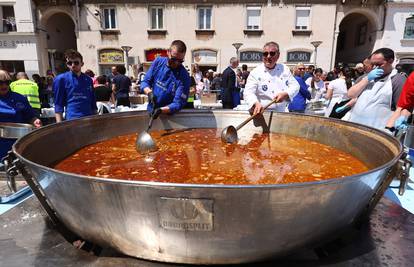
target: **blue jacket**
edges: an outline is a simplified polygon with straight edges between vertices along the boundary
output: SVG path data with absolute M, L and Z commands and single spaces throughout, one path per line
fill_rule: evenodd
M 289 111 L 304 111 L 306 108 L 306 99 L 310 100 L 311 98 L 311 94 L 307 88 L 309 88 L 308 87 L 304 81 L 301 76 L 295 76 L 295 78 L 298 82 L 300 86 L 300 89 L 298 93 L 293 99 L 289 105 L 288 107 Z
M 0 122 L 24 123 L 29 123 L 36 116 L 28 101 L 26 97 L 17 93 L 9 91 L 5 96 L 0 96 Z
M 26 97 L 17 93 L 9 91 L 5 96 L 0 96 L 0 122 L 23 123 L 30 123 L 35 116 L 35 114 Z M 5 156 L 12 146 L 16 139 L 10 139 L 0 138 L 0 159 Z
M 190 78 L 188 73 L 182 65 L 177 69 L 172 69 L 167 66 L 168 58 L 164 57 L 158 57 L 152 64 L 141 84 L 141 91 L 147 87 L 151 88 L 156 99 L 157 103 L 157 107 L 161 107 L 168 106 L 172 114 L 182 109 L 186 103 L 188 98 L 190 83 Z M 147 109 L 150 113 L 153 109 L 153 105 L 148 105 Z
M 93 90 L 93 83 L 90 77 L 82 73 L 79 77 L 70 71 L 69 71 L 57 76 L 53 82 L 53 86 L 55 106 L 55 113 L 63 113 L 65 107 L 66 109 L 66 119 L 69 120 L 91 115 L 95 114 L 97 109 L 95 97 Z

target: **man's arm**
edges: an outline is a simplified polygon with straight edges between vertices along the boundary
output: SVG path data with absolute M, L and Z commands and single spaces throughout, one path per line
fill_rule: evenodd
M 96 99 L 94 91 L 93 91 L 94 89 L 91 90 L 90 93 L 90 98 L 91 108 L 93 112 L 93 114 L 97 114 L 97 110 Z M 91 80 L 90 80 L 92 88 L 93 88 L 93 84 L 92 78 Z
M 253 114 L 257 114 L 261 112 L 263 108 L 258 99 L 257 95 L 257 91 L 259 86 L 258 81 L 254 76 L 252 73 L 248 76 L 243 94 L 244 98 L 247 102 L 249 106 L 254 106 Z
M 174 96 L 173 102 L 167 106 L 162 108 L 162 112 L 165 113 L 174 113 L 182 109 L 182 108 L 186 103 L 188 98 L 189 92 L 190 81 L 189 77 L 183 77 L 179 82 L 177 89 Z
M 392 110 L 396 110 L 398 101 L 399 101 L 403 88 L 407 80 L 406 74 L 398 73 L 391 79 L 392 85 L 392 103 L 391 108 Z
M 275 99 L 277 99 L 276 103 L 279 103 L 288 100 L 292 101 L 293 98 L 298 94 L 300 89 L 300 85 L 296 79 L 292 74 L 289 69 L 285 66 L 285 68 L 284 73 L 288 75 L 287 78 L 287 89 L 279 93 L 275 96 Z
M 149 69 L 145 75 L 143 80 L 141 83 L 140 87 L 141 93 L 147 94 L 152 91 L 153 84 L 156 71 L 158 64 L 158 57 L 151 65 Z
M 58 123 L 63 121 L 63 115 L 64 109 L 67 103 L 66 102 L 66 97 L 67 99 L 66 93 L 66 89 L 64 86 L 62 77 L 58 77 L 54 80 L 53 85 L 55 110 L 55 114 L 56 122 Z

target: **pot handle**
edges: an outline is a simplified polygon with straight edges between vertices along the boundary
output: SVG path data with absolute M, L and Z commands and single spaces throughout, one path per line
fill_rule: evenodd
M 6 167 L 6 171 L 8 179 L 8 185 L 10 183 L 11 190 L 15 189 L 15 181 L 14 177 L 20 172 L 24 178 L 31 189 L 33 193 L 37 198 L 44 209 L 49 216 L 55 226 L 59 225 L 60 223 L 55 211 L 52 209 L 47 198 L 40 185 L 34 178 L 26 169 L 22 162 L 16 156 L 13 151 L 9 151 L 7 156 L 3 159 L 5 163 Z
M 10 190 L 12 193 L 16 193 L 17 189 L 15 180 L 15 176 L 19 175 L 18 174 L 17 169 L 13 164 L 13 155 L 12 157 L 13 152 L 11 151 L 9 151 L 7 155 L 3 158 L 1 160 L 4 164 L 6 177 L 7 181 L 7 185 Z
M 398 194 L 402 196 L 404 194 L 407 184 L 409 176 L 409 171 L 412 165 L 412 164 L 411 160 L 407 158 L 407 154 L 408 153 L 404 152 L 404 156 L 399 160 L 398 165 L 397 173 L 397 177 L 400 181 L 399 189 Z
M 81 240 L 81 238 L 70 230 L 62 223 L 58 217 L 56 212 L 51 206 L 49 201 L 46 196 L 38 181 L 29 173 L 21 160 L 17 158 L 13 151 L 9 151 L 7 156 L 5 158 L 8 162 L 9 166 L 6 172 L 12 177 L 13 181 L 15 176 L 21 173 L 24 178 L 31 189 L 33 193 L 37 198 L 41 205 L 48 215 L 57 231 L 61 233 L 65 239 L 74 244 L 75 241 Z

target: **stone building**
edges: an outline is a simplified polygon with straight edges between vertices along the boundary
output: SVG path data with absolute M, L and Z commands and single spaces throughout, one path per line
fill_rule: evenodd
M 138 65 L 142 64 L 146 69 L 157 55 L 165 55 L 170 42 L 175 39 L 181 39 L 186 42 L 188 49 L 184 64 L 189 67 L 197 62 L 203 70 L 211 69 L 221 71 L 227 66 L 230 58 L 238 53 L 241 63 L 253 68 L 261 61 L 261 48 L 266 41 L 274 40 L 280 44 L 281 54 L 279 61 L 291 65 L 301 61 L 307 64 L 314 64 L 326 70 L 332 69 L 336 63 L 356 64 L 361 61 L 375 49 L 384 46 L 392 47 L 397 53 L 397 61 L 402 60 L 409 66 L 413 51 L 412 22 L 412 0 L 396 1 L 362 0 L 259 0 L 211 0 L 179 1 L 161 0 L 157 1 L 127 0 L 96 1 L 86 0 L 33 0 L 36 7 L 35 13 L 38 51 L 49 51 L 41 54 L 41 71 L 51 68 L 61 72 L 64 68 L 63 51 L 68 48 L 76 48 L 84 55 L 85 67 L 91 69 L 100 74 L 108 73 L 111 65 L 122 64 L 128 65 L 129 75 L 136 75 Z
M 41 69 L 40 59 L 41 53 L 44 51 L 39 50 L 37 30 L 35 26 L 34 5 L 30 0 L 0 0 L 0 68 L 8 71 L 12 73 L 19 71 L 26 71 L 30 77 L 33 73 L 39 73 Z

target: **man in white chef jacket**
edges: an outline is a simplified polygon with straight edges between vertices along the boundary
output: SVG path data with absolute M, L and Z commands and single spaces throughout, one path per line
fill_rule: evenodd
M 268 108 L 281 112 L 285 111 L 288 104 L 299 91 L 300 86 L 286 65 L 282 64 L 277 64 L 280 54 L 279 45 L 274 42 L 267 42 L 263 48 L 263 63 L 256 67 L 250 74 L 245 85 L 244 96 L 249 105 L 253 107 L 253 114 L 257 114 L 263 112 L 263 107 L 274 99 L 277 99 L 276 103 Z

